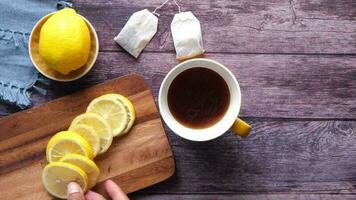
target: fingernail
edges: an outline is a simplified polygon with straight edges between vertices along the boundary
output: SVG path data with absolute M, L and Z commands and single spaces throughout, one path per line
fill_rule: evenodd
M 76 183 L 74 182 L 70 182 L 67 187 L 67 193 L 70 194 L 77 193 L 82 191 L 81 187 Z

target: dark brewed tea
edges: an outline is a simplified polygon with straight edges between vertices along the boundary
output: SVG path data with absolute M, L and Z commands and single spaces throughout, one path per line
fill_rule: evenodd
M 230 102 L 230 94 L 228 86 L 223 78 L 217 73 L 209 69 L 201 67 L 197 67 L 186 70 L 179 74 L 173 81 L 170 86 L 168 93 L 168 104 L 170 111 L 176 120 L 187 127 L 194 128 L 206 128 L 211 126 L 218 122 L 223 117 L 226 112 Z

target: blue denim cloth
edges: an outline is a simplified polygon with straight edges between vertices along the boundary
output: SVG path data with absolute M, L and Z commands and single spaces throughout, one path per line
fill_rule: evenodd
M 0 101 L 3 102 L 17 105 L 21 108 L 25 108 L 31 105 L 30 97 L 31 91 L 35 90 L 45 95 L 45 90 L 35 86 L 35 83 L 39 80 L 39 75 L 37 71 L 33 66 L 30 60 L 28 52 L 28 40 L 32 29 L 36 22 L 45 15 L 56 10 L 58 6 L 62 7 L 71 4 L 68 2 L 53 0 L 0 0 Z

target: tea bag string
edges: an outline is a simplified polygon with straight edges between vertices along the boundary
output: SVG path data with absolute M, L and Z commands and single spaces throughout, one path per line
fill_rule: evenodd
M 159 16 L 161 15 L 156 12 L 156 11 L 160 9 L 170 1 L 171 0 L 167 0 L 159 6 L 155 8 L 153 12 L 152 13 L 158 16 Z M 181 12 L 181 8 L 176 0 L 173 0 L 178 9 L 178 12 Z

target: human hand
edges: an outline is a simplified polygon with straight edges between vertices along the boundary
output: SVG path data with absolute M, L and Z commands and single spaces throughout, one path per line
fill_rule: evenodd
M 67 195 L 68 200 L 105 200 L 105 198 L 101 195 L 95 192 L 91 191 L 88 191 L 85 195 L 83 192 L 81 188 L 77 183 L 73 182 L 72 182 L 68 184 L 68 188 Z M 110 180 L 108 180 L 103 184 L 105 185 L 105 189 L 108 194 L 112 200 L 130 200 L 127 196 L 121 189 L 117 184 Z

